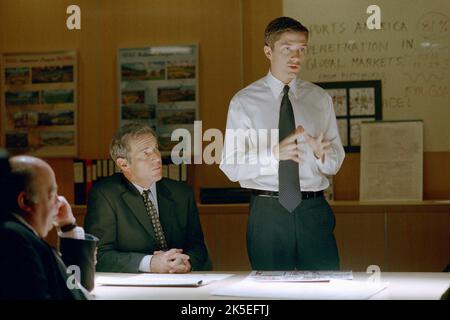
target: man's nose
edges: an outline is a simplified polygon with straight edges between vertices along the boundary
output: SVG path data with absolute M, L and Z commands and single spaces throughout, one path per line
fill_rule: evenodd
M 63 205 L 63 203 L 60 198 L 59 194 L 57 194 L 56 197 L 56 205 L 59 207 Z
M 295 50 L 292 55 L 291 58 L 293 60 L 299 60 L 301 56 L 301 54 L 300 50 Z
M 162 162 L 161 155 L 160 151 L 158 150 L 156 151 L 155 152 L 153 158 L 154 161 L 160 163 Z

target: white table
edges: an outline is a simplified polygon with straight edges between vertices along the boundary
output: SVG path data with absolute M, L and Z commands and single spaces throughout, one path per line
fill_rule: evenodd
M 219 300 L 240 299 L 237 297 L 215 296 L 210 293 L 216 290 L 232 284 L 244 279 L 250 273 L 241 271 L 235 272 L 230 271 L 228 272 L 207 272 L 210 273 L 233 274 L 233 276 L 223 280 L 217 281 L 210 284 L 194 288 L 184 287 L 134 287 L 112 286 L 101 286 L 97 285 L 93 292 L 95 299 L 104 300 L 214 300 Z M 438 300 L 450 285 L 450 273 L 397 273 L 387 272 L 381 274 L 381 281 L 390 283 L 388 287 L 370 298 L 373 300 L 395 300 L 399 299 L 412 300 Z M 353 272 L 354 280 L 364 281 L 368 279 L 369 275 L 365 273 L 361 273 Z M 110 276 L 117 277 L 124 276 L 124 274 L 104 273 L 97 273 L 95 277 L 102 276 Z M 248 298 L 241 298 L 248 300 Z

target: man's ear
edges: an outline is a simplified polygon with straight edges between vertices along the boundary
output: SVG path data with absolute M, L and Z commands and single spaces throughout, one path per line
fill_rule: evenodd
M 267 58 L 271 61 L 272 57 L 272 51 L 270 47 L 266 45 L 264 47 L 264 53 Z
M 28 198 L 25 192 L 20 192 L 17 198 L 18 207 L 23 211 L 28 212 L 32 211 L 31 210 L 31 202 Z
M 127 160 L 124 158 L 119 158 L 116 160 L 116 164 L 121 170 L 123 172 L 127 171 L 129 169 L 129 165 Z

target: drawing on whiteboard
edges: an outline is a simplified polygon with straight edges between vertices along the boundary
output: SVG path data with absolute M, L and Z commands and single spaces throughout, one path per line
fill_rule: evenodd
M 335 110 L 336 116 L 346 116 L 347 114 L 347 98 L 346 89 L 327 89 L 328 94 L 331 96 Z

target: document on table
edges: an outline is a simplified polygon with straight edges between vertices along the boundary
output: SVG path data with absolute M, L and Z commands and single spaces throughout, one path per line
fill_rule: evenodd
M 186 287 L 196 287 L 208 284 L 214 281 L 222 280 L 228 277 L 232 276 L 232 274 L 156 274 L 145 273 L 141 274 L 118 274 L 114 276 L 102 276 L 96 277 L 95 281 L 96 285 L 119 286 L 159 286 L 168 287 L 172 286 L 179 287 L 181 286 Z
M 324 282 L 297 282 L 289 281 L 285 282 L 279 281 L 263 281 L 255 280 L 251 275 L 243 280 L 235 284 L 213 291 L 211 295 L 253 298 L 274 299 L 288 299 L 311 300 L 364 300 L 369 298 L 387 287 L 387 283 L 334 279 Z
M 352 271 L 252 271 L 250 275 L 249 274 L 249 279 L 259 281 L 282 282 L 321 282 L 333 280 L 352 280 L 353 276 Z

